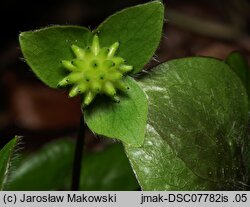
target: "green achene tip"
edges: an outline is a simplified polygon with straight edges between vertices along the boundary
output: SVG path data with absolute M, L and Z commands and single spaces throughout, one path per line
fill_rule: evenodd
M 116 94 L 117 90 L 121 90 L 124 91 L 128 89 L 126 85 L 123 80 L 124 75 L 134 69 L 133 67 L 125 64 L 125 61 L 122 57 L 116 56 L 117 51 L 119 47 L 119 43 L 117 42 L 113 43 L 109 48 L 105 47 L 101 48 L 98 35 L 94 35 L 91 46 L 86 47 L 85 49 L 81 48 L 76 45 L 72 45 L 71 48 L 74 54 L 75 54 L 75 58 L 71 60 L 62 60 L 61 62 L 64 68 L 68 70 L 69 74 L 61 80 L 59 81 L 58 86 L 59 87 L 71 86 L 69 97 L 73 97 L 82 94 L 83 96 L 83 105 L 88 106 L 94 99 L 97 94 L 105 94 L 113 99 L 114 101 L 119 102 L 119 99 Z

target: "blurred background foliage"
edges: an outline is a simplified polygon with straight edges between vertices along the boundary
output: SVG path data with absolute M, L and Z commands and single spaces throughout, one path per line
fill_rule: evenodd
M 42 150 L 46 150 L 47 143 L 53 141 L 60 141 L 62 137 L 69 137 L 72 141 L 76 135 L 80 118 L 80 102 L 78 98 L 68 99 L 66 91 L 54 90 L 49 88 L 40 82 L 30 70 L 22 58 L 18 43 L 18 35 L 20 31 L 32 30 L 50 25 L 61 24 L 73 24 L 85 26 L 93 29 L 107 17 L 113 13 L 126 7 L 146 2 L 146 0 L 73 0 L 35 1 L 31 2 L 26 0 L 19 1 L 15 0 L 3 1 L 0 4 L 1 33 L 0 56 L 0 149 L 17 134 L 23 136 L 21 144 L 22 151 L 27 157 L 15 165 L 21 166 L 33 159 L 32 163 L 37 161 L 28 154 L 38 153 Z M 151 62 L 144 69 L 149 69 L 153 66 L 170 59 L 191 56 L 213 56 L 224 60 L 230 52 L 237 50 L 243 51 L 249 62 L 250 54 L 250 0 L 223 0 L 219 2 L 215 0 L 163 0 L 166 6 L 165 22 L 162 40 L 159 48 Z M 93 135 L 87 131 L 86 150 L 88 154 L 84 162 L 89 163 L 91 169 L 95 172 L 95 160 L 99 160 L 100 165 L 110 167 L 110 169 L 117 168 L 111 172 L 105 169 L 98 171 L 98 186 L 94 180 L 90 181 L 92 185 L 85 183 L 86 189 L 104 190 L 102 182 L 111 182 L 116 183 L 107 189 L 114 190 L 137 190 L 138 186 L 133 177 L 125 156 L 121 153 L 120 157 L 124 165 L 118 165 L 119 161 L 115 161 L 113 157 L 122 152 L 122 147 L 114 147 L 114 150 L 104 150 L 107 146 L 113 144 L 113 142 Z M 60 189 L 64 189 L 67 184 L 67 173 L 61 177 L 65 179 L 64 186 L 56 186 Z M 128 174 L 126 185 L 118 180 L 124 179 Z M 121 171 L 126 172 L 124 176 L 116 179 Z M 108 181 L 107 175 L 113 176 L 115 181 Z M 97 157 L 104 152 L 106 159 Z M 72 162 L 67 159 L 68 167 Z

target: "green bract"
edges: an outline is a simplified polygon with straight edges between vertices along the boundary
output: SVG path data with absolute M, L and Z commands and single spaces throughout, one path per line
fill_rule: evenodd
M 132 70 L 133 67 L 125 64 L 125 60 L 121 57 L 115 56 L 116 53 L 119 46 L 119 42 L 116 42 L 109 47 L 105 47 L 101 48 L 99 43 L 99 39 L 97 35 L 95 35 L 91 46 L 87 46 L 87 48 L 83 49 L 75 45 L 71 46 L 76 58 L 72 60 L 63 60 L 62 63 L 66 69 L 70 71 L 70 74 L 60 81 L 58 85 L 59 86 L 73 85 L 73 86 L 69 94 L 70 97 L 73 97 L 79 94 L 85 94 L 84 98 L 83 103 L 86 106 L 90 104 L 97 94 L 101 94 L 103 93 L 111 97 L 118 102 L 118 97 L 115 97 L 116 93 L 116 88 L 124 91 L 128 88 L 122 80 L 124 74 Z
M 164 14 L 164 5 L 159 1 L 153 1 L 148 3 L 128 8 L 116 13 L 108 18 L 102 23 L 93 32 L 84 27 L 74 26 L 53 26 L 34 31 L 22 32 L 19 38 L 22 51 L 26 61 L 33 71 L 44 83 L 53 88 L 69 85 L 71 86 L 69 96 L 72 97 L 78 94 L 83 94 L 82 106 L 90 105 L 84 108 L 84 117 L 87 124 L 92 131 L 96 133 L 107 137 L 119 139 L 130 145 L 136 146 L 140 146 L 143 142 L 145 134 L 148 106 L 146 95 L 138 85 L 137 82 L 132 80 L 133 77 L 124 77 L 124 74 L 131 71 L 130 75 L 140 72 L 145 64 L 149 62 L 158 46 L 161 38 Z M 104 96 L 99 96 L 94 99 L 97 94 L 103 94 L 109 96 L 117 102 L 111 101 Z

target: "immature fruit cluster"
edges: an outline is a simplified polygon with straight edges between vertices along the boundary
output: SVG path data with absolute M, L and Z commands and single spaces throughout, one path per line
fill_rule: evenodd
M 118 97 L 116 95 L 117 88 L 118 89 L 123 91 L 129 88 L 124 84 L 123 79 L 124 74 L 132 70 L 133 67 L 125 64 L 125 60 L 121 57 L 115 56 L 119 46 L 119 42 L 116 42 L 111 46 L 109 48 L 105 47 L 101 48 L 99 43 L 99 39 L 97 35 L 94 35 L 92 45 L 84 49 L 74 45 L 71 46 L 76 58 L 72 60 L 63 60 L 62 63 L 65 68 L 71 72 L 57 84 L 60 87 L 71 85 L 72 87 L 69 93 L 69 97 L 73 97 L 79 94 L 84 94 L 83 104 L 86 106 L 90 104 L 93 100 L 97 94 L 105 94 L 113 98 L 114 100 L 119 101 Z

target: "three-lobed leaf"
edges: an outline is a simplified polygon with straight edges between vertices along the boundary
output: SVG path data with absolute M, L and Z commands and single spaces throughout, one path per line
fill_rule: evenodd
M 230 69 L 226 64 L 218 60 L 210 58 L 189 58 L 170 61 L 155 68 L 150 76 L 150 78 L 146 77 L 140 81 L 140 85 L 147 94 L 149 101 L 149 110 L 147 131 L 144 143 L 142 147 L 138 148 L 126 146 L 127 154 L 137 175 L 139 182 L 144 190 L 217 190 L 244 189 L 246 181 L 246 149 L 247 145 L 246 130 L 248 118 L 247 111 L 248 105 L 246 92 L 242 84 L 238 78 Z

